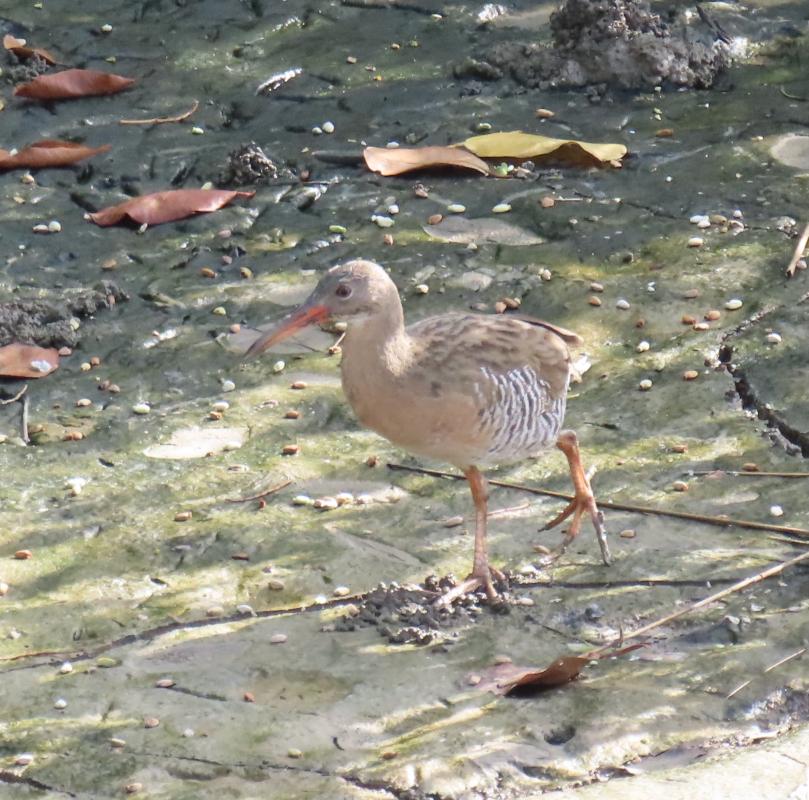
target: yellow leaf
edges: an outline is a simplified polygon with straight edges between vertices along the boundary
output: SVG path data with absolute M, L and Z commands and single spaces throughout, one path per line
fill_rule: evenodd
M 485 175 L 490 174 L 489 166 L 470 152 L 452 147 L 438 146 L 429 146 L 418 148 L 389 148 L 367 147 L 362 151 L 367 165 L 371 170 L 386 176 L 395 175 L 414 170 L 437 167 L 457 167 L 475 170 Z
M 607 143 L 597 143 L 558 139 L 516 131 L 485 134 L 472 137 L 455 146 L 465 148 L 483 158 L 533 159 L 551 156 L 556 159 L 583 165 L 599 165 L 624 158 L 628 150 L 623 144 Z

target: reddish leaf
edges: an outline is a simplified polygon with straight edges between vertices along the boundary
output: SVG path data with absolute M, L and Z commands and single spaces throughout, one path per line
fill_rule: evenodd
M 184 189 L 172 190 L 140 196 L 116 205 L 88 215 L 91 220 L 100 226 L 108 226 L 116 224 L 127 217 L 137 223 L 154 225 L 186 218 L 196 213 L 215 211 L 230 203 L 236 197 L 252 197 L 255 193 L 226 190 Z
M 47 63 L 52 65 L 58 63 L 58 60 L 46 50 L 37 48 L 28 47 L 25 39 L 19 39 L 8 34 L 3 39 L 3 44 L 4 48 L 12 52 L 21 59 L 28 59 L 36 55 Z
M 419 148 L 390 148 L 366 147 L 362 152 L 368 168 L 385 176 L 395 175 L 414 170 L 432 167 L 458 167 L 476 170 L 485 175 L 490 174 L 489 166 L 481 159 L 464 149 L 440 146 L 430 146 Z
M 59 366 L 59 358 L 58 351 L 54 348 L 48 349 L 20 343 L 12 343 L 0 348 L 0 376 L 32 379 L 44 377 L 54 371 Z
M 591 661 L 620 656 L 644 646 L 646 644 L 633 644 L 620 649 L 603 652 L 597 651 L 580 656 L 562 656 L 545 669 L 537 669 L 533 667 L 519 667 L 510 662 L 495 665 L 485 670 L 481 680 L 477 685 L 479 689 L 501 695 L 508 695 L 520 687 L 537 690 L 556 688 L 576 679 L 586 665 Z
M 64 71 L 40 76 L 27 83 L 16 86 L 13 95 L 44 100 L 67 99 L 111 94 L 119 92 L 135 83 L 134 79 L 93 70 L 69 69 Z
M 0 149 L 0 170 L 23 168 L 60 167 L 69 165 L 109 150 L 111 145 L 105 145 L 95 148 L 66 141 L 52 140 L 42 140 L 27 147 L 13 155 L 8 151 Z

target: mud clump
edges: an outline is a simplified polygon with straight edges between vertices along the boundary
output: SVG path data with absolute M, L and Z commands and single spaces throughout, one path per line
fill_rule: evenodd
M 77 290 L 60 302 L 38 299 L 23 299 L 0 303 L 0 346 L 15 342 L 37 345 L 41 347 L 75 347 L 81 338 L 80 327 L 76 320 L 90 317 L 99 310 L 112 308 L 116 303 L 128 300 L 128 295 L 110 281 L 102 281 L 92 288 Z
M 498 44 L 487 53 L 484 61 L 470 62 L 456 69 L 456 77 L 471 77 L 485 80 L 494 74 L 510 75 L 519 84 L 532 88 L 576 87 L 595 86 L 629 89 L 643 89 L 665 84 L 681 87 L 710 88 L 720 72 L 726 68 L 729 61 L 727 46 L 722 42 L 702 38 L 687 30 L 677 34 L 645 3 L 632 0 L 567 0 L 560 9 L 551 15 L 552 46 L 529 43 L 510 42 Z M 471 71 L 471 63 L 478 65 Z
M 279 170 L 275 163 L 265 154 L 261 147 L 254 142 L 249 142 L 230 153 L 224 168 L 220 174 L 218 184 L 225 186 L 242 186 L 258 184 L 277 178 Z
M 381 636 L 393 644 L 428 644 L 440 639 L 449 639 L 454 635 L 451 629 L 470 623 L 481 613 L 483 600 L 473 593 L 459 598 L 449 607 L 434 605 L 436 599 L 457 584 L 451 576 L 440 578 L 431 576 L 420 585 L 381 584 L 367 594 L 364 600 L 336 623 L 335 631 L 352 631 L 361 627 L 376 626 Z

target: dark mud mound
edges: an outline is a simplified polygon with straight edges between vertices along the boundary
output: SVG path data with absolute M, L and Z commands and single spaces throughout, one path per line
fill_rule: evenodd
M 454 629 L 470 624 L 482 611 L 486 601 L 477 594 L 471 594 L 457 599 L 450 607 L 436 606 L 434 601 L 457 584 L 451 576 L 439 578 L 432 576 L 421 585 L 381 584 L 367 594 L 362 603 L 349 609 L 348 614 L 336 623 L 335 629 L 339 631 L 353 631 L 360 627 L 375 626 L 381 635 L 393 644 L 428 644 L 436 641 L 454 638 Z M 496 608 L 507 610 L 507 605 L 503 603 Z
M 14 341 L 44 347 L 75 347 L 81 337 L 80 328 L 76 320 L 90 317 L 101 309 L 109 309 L 117 303 L 128 299 L 127 295 L 112 282 L 102 281 L 91 289 L 81 289 L 58 302 L 39 299 L 23 299 L 0 303 L 0 347 Z
M 485 63 L 503 75 L 509 75 L 520 84 L 533 88 L 602 86 L 625 89 L 643 89 L 665 84 L 681 87 L 709 88 L 729 62 L 727 46 L 714 38 L 714 33 L 706 27 L 702 36 L 685 28 L 675 32 L 645 3 L 632 0 L 567 0 L 560 9 L 551 15 L 552 46 L 511 42 L 499 44 L 486 54 Z

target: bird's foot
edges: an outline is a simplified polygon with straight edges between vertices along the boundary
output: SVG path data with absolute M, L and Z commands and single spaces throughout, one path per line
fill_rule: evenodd
M 501 600 L 495 587 L 495 583 L 507 585 L 508 580 L 505 574 L 496 568 L 486 565 L 476 569 L 459 584 L 444 594 L 435 601 L 435 607 L 449 607 L 457 599 L 480 589 L 484 589 L 486 596 L 490 602 L 500 602 Z
M 592 491 L 576 493 L 574 498 L 560 514 L 544 526 L 543 530 L 549 530 L 562 522 L 571 516 L 573 517 L 568 527 L 562 544 L 556 554 L 557 556 L 563 554 L 568 546 L 580 532 L 582 518 L 586 513 L 590 517 L 598 540 L 603 562 L 608 566 L 611 562 L 611 556 L 608 545 L 603 513 L 598 507 Z

